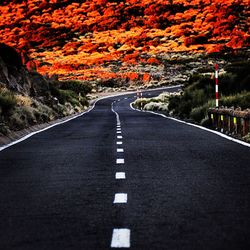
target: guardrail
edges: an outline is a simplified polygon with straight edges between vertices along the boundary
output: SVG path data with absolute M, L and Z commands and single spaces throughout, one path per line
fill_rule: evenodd
M 209 109 L 208 112 L 210 123 L 214 129 L 218 130 L 224 133 L 241 136 L 241 137 L 247 135 L 250 131 L 250 109 L 244 110 L 242 111 L 240 108 L 236 109 L 221 108 L 217 109 L 213 109 Z

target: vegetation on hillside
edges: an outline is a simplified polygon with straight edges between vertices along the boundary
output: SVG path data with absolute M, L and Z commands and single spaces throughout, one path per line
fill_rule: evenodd
M 180 96 L 175 96 L 170 98 L 169 105 L 169 111 L 174 115 L 179 117 L 183 119 L 191 119 L 198 123 L 204 122 L 207 115 L 207 110 L 211 107 L 215 107 L 215 82 L 212 76 L 205 74 L 205 75 L 200 74 L 198 75 L 193 75 L 189 80 L 183 87 L 183 94 Z M 227 66 L 225 68 L 226 73 L 219 76 L 219 84 L 220 102 L 220 106 L 234 107 L 238 107 L 245 109 L 250 107 L 250 86 L 249 81 L 250 77 L 249 70 L 250 66 L 250 62 L 249 61 L 245 62 L 239 62 L 230 64 Z
M 234 52 L 249 46 L 248 17 L 249 4 L 247 0 L 173 0 L 169 1 L 157 0 L 88 0 L 84 1 L 76 0 L 15 0 L 11 1 L 3 0 L 0 4 L 0 39 L 7 44 L 16 48 L 23 52 L 23 59 L 30 68 L 36 67 L 40 73 L 47 73 L 58 74 L 65 79 L 92 79 L 100 78 L 107 79 L 120 77 L 133 79 L 137 79 L 140 67 L 133 68 L 140 65 L 151 67 L 161 65 L 166 53 L 180 52 L 193 53 L 199 53 Z M 148 70 L 144 70 L 142 79 L 147 79 L 154 74 Z M 29 56 L 34 61 L 29 61 Z
M 209 108 L 215 107 L 215 80 L 213 74 L 202 73 L 204 74 L 196 74 L 192 75 L 182 88 L 182 93 L 176 94 L 164 94 L 154 98 L 150 98 L 138 99 L 134 104 L 137 108 L 142 108 L 146 110 L 153 110 L 162 111 L 167 114 L 173 115 L 182 119 L 192 121 L 206 126 L 208 123 L 207 116 Z M 245 109 L 250 108 L 250 75 L 249 71 L 250 67 L 250 61 L 243 62 L 237 62 L 228 64 L 224 69 L 224 73 L 219 75 L 220 106 L 238 108 Z M 165 96 L 168 98 L 161 98 Z
M 82 111 L 89 105 L 86 96 L 90 91 L 91 87 L 81 82 L 75 81 L 64 82 L 56 81 L 51 81 L 49 84 L 49 90 L 46 96 L 38 98 L 21 94 L 13 91 L 8 90 L 4 85 L 0 86 L 0 133 L 5 135 L 12 131 L 20 130 L 28 127 L 32 125 L 48 122 L 61 117 Z

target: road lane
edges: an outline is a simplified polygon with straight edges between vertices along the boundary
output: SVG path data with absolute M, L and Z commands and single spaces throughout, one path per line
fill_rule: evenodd
M 99 106 L 86 115 L 36 135 L 23 142 L 6 149 L 0 153 L 0 203 L 0 249 L 102 249 L 110 247 L 109 241 L 113 224 L 111 218 L 111 206 L 115 189 L 115 181 L 114 177 L 115 163 L 114 153 L 115 149 L 114 141 L 116 128 L 115 116 L 110 109 L 110 100 L 99 101 Z
M 250 242 L 248 238 L 250 225 L 249 216 L 250 201 L 249 197 L 250 189 L 249 149 L 205 131 L 182 124 L 151 114 L 131 110 L 129 104 L 134 98 L 134 94 L 100 100 L 91 112 L 67 123 L 52 128 L 0 152 L 0 249 L 106 249 L 115 248 L 122 244 L 125 248 L 139 249 L 248 249 Z M 120 119 L 111 110 L 112 101 L 116 101 L 113 106 Z M 159 94 L 162 91 L 146 92 L 152 96 Z M 116 197 L 118 201 L 114 203 Z
M 150 246 L 154 249 L 248 249 L 250 245 L 249 235 L 250 231 L 250 220 L 248 215 L 250 210 L 250 170 L 249 166 L 250 154 L 250 149 L 244 146 L 235 143 L 208 132 L 148 113 L 133 111 L 128 109 L 128 102 L 123 100 L 116 109 L 120 116 L 121 121 L 124 125 L 123 134 L 126 147 L 125 155 L 129 186 L 129 203 L 127 215 L 127 226 L 132 229 L 132 249 L 145 249 L 145 246 Z

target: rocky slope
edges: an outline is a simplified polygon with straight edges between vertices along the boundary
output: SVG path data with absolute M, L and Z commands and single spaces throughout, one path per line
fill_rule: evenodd
M 80 111 L 87 107 L 88 102 L 85 96 L 91 89 L 78 82 L 61 82 L 53 77 L 50 78 L 43 76 L 37 72 L 28 70 L 22 63 L 22 59 L 15 49 L 0 42 L 0 134 L 8 134 L 9 132 L 26 128 L 32 125 L 51 121 L 57 118 L 63 117 Z

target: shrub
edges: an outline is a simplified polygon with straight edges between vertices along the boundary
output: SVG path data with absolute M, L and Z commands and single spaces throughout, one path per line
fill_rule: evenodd
M 244 92 L 236 94 L 237 95 L 232 95 L 224 97 L 222 97 L 220 101 L 220 105 L 226 106 L 229 107 L 233 106 L 236 107 L 242 107 L 240 108 L 245 109 L 250 108 L 250 92 L 248 92 L 244 91 Z
M 193 108 L 190 114 L 191 120 L 192 118 L 195 122 L 199 123 L 206 117 L 207 113 L 207 106 L 201 106 Z
M 2 112 L 4 116 L 5 115 L 11 111 L 17 104 L 16 98 L 15 98 L 14 94 L 9 91 L 5 89 L 1 89 L 0 92 L 0 107 L 2 108 Z
M 50 84 L 50 90 L 52 95 L 57 98 L 60 103 L 64 105 L 67 102 L 71 103 L 74 106 L 88 106 L 88 101 L 86 97 L 86 94 L 90 92 L 92 88 L 91 86 L 83 83 L 79 81 L 65 81 L 61 82 L 57 81 L 55 82 Z
M 81 93 L 81 95 L 85 95 L 89 93 L 91 91 L 92 87 L 88 84 L 84 83 L 80 81 L 76 81 L 70 80 L 72 81 L 61 81 L 60 84 L 60 88 L 64 90 L 69 90 L 73 91 L 77 94 Z
M 201 125 L 208 128 L 211 127 L 211 123 L 208 117 L 206 117 L 202 119 L 200 123 Z
M 169 107 L 168 105 L 169 110 L 170 110 L 174 111 L 174 114 L 176 109 L 178 108 L 181 97 L 179 96 L 172 96 L 171 98 L 170 96 L 169 103 Z
M 77 97 L 75 92 L 71 90 L 65 90 L 59 89 L 59 95 L 57 97 L 60 103 L 65 104 L 67 102 L 72 102 L 74 98 L 75 99 Z
M 247 142 L 250 143 L 250 133 L 247 134 L 247 135 L 242 138 Z

